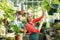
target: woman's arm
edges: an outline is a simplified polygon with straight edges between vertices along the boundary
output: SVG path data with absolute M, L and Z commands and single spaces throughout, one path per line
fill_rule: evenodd
M 27 23 L 26 27 L 29 32 L 33 32 L 38 33 L 40 31 L 38 30 L 37 30 L 32 26 L 28 24 Z
M 41 11 L 43 12 L 42 15 L 38 18 L 35 19 L 31 22 L 35 23 L 39 21 L 41 21 L 44 16 L 44 10 Z
M 44 22 L 45 21 L 42 21 L 39 26 L 38 29 L 40 31 L 42 26 Z

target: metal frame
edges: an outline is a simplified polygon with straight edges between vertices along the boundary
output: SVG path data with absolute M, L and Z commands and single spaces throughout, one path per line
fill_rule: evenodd
M 24 1 L 20 1 L 26 3 L 25 6 L 26 4 L 26 12 L 28 9 L 29 4 L 27 3 L 31 3 L 33 9 L 32 9 L 34 12 L 34 6 L 35 8 L 34 3 L 38 4 L 35 6 L 40 6 L 39 3 L 44 1 L 35 0 L 37 1 L 31 0 L 32 1 L 26 0 Z

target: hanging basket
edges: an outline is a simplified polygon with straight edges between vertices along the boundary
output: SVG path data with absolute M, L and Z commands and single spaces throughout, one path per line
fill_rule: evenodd
M 17 14 L 22 15 L 24 15 L 25 11 L 24 13 L 24 10 L 20 11 L 17 11 Z

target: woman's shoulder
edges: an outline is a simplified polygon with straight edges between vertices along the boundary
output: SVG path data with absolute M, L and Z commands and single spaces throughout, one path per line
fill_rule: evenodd
M 29 23 L 26 23 L 27 26 Z
M 27 23 L 26 22 L 26 26 L 29 26 L 31 24 Z

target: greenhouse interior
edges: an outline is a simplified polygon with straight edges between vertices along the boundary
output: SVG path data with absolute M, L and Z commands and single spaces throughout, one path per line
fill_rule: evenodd
M 0 0 L 0 40 L 60 40 L 60 0 Z

